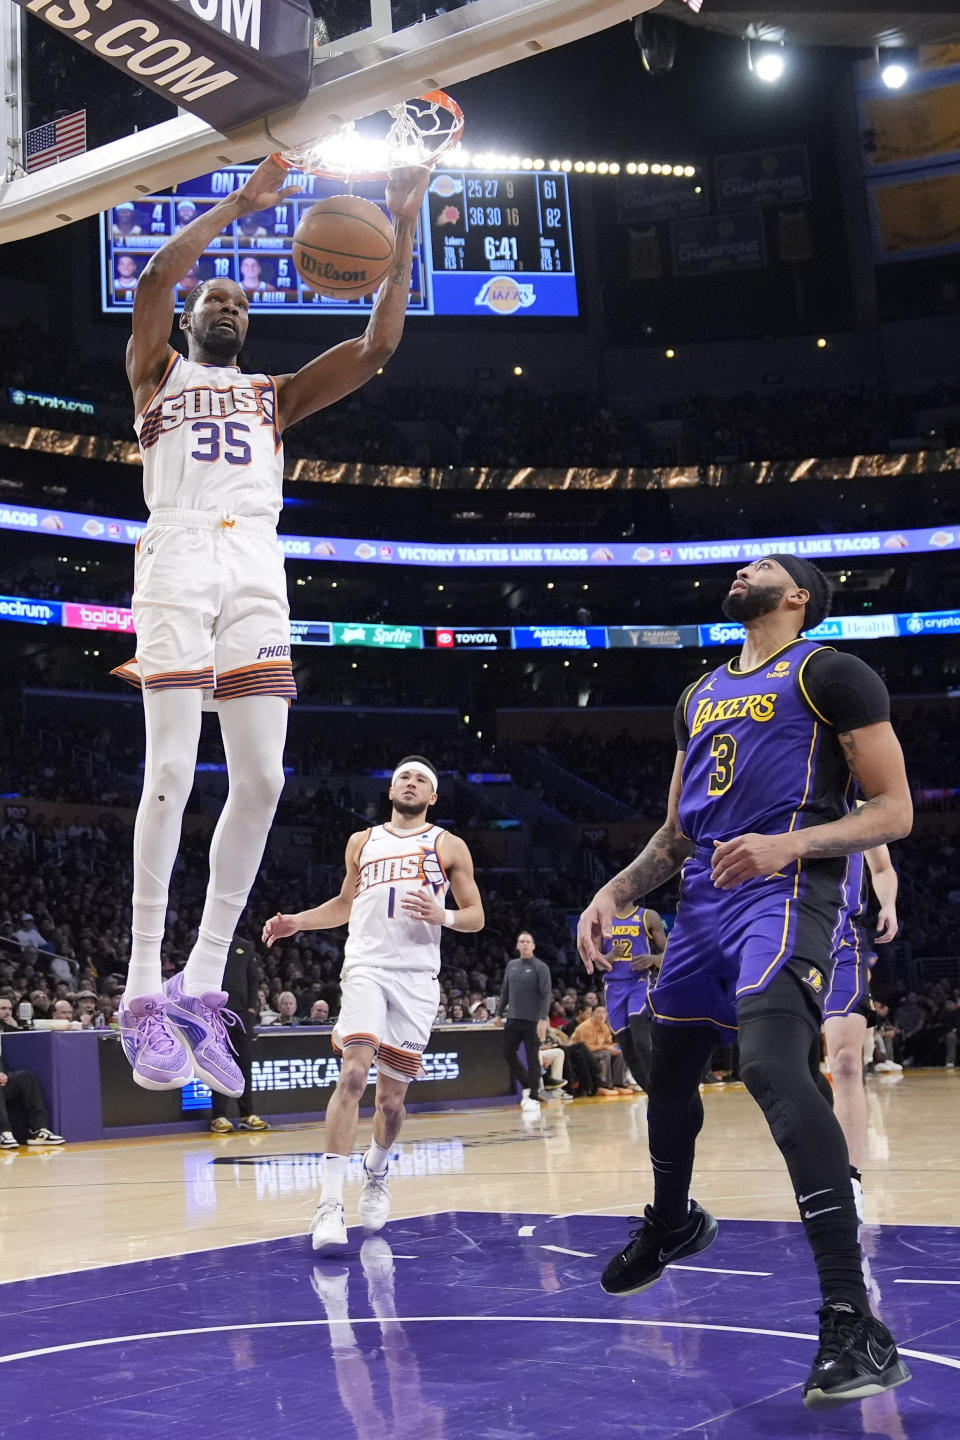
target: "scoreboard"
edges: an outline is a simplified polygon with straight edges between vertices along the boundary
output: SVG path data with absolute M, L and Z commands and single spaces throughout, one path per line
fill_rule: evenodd
M 492 174 L 449 168 L 435 171 L 424 202 L 415 243 L 408 314 L 489 318 L 577 316 L 578 306 L 567 176 L 563 172 L 515 171 Z M 304 195 L 229 223 L 177 287 L 178 306 L 189 291 L 207 279 L 222 276 L 242 285 L 253 309 L 273 314 L 370 312 L 373 296 L 346 300 L 319 295 L 303 283 L 292 262 L 292 237 L 301 217 L 316 201 L 344 191 L 344 182 L 291 172 L 289 183 L 300 185 Z M 102 307 L 105 313 L 130 313 L 139 276 L 152 253 L 199 215 L 243 185 L 253 167 L 229 167 L 178 185 L 175 190 L 120 205 L 101 215 L 101 269 Z M 357 183 L 352 191 L 383 206 L 383 184 Z

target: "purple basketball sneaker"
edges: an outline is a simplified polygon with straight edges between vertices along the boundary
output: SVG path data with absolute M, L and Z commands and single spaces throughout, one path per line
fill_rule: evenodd
M 121 1041 L 126 1056 L 132 1067 L 134 1081 L 143 1088 L 150 1090 L 164 1090 L 183 1087 L 193 1078 L 193 1068 L 188 1052 L 166 1018 L 165 998 L 161 993 L 133 998 L 128 1007 L 121 1003 L 118 1016 Z
M 193 1073 L 214 1090 L 234 1098 L 242 1096 L 245 1086 L 244 1078 L 235 1060 L 226 1027 L 237 1023 L 239 1017 L 225 1008 L 226 992 L 218 991 L 207 992 L 201 997 L 188 996 L 183 990 L 183 972 L 177 972 L 164 985 L 166 1016 L 192 1057 Z

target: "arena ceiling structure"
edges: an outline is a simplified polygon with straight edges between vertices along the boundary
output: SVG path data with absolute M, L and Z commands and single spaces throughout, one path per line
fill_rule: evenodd
M 843 0 L 831 5 L 808 3 L 804 0 L 785 0 L 773 5 L 750 5 L 741 0 L 705 0 L 697 14 L 685 0 L 663 0 L 656 15 L 704 27 L 741 39 L 753 39 L 816 46 L 842 47 L 869 50 L 876 47 L 933 46 L 960 42 L 960 10 L 954 0 L 904 0 L 897 6 L 869 0 Z

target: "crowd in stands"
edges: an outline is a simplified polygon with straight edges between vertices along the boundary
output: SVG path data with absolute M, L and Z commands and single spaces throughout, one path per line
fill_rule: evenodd
M 702 445 L 702 458 L 799 458 L 809 455 L 871 454 L 886 451 L 891 437 L 909 433 L 909 407 L 875 386 L 863 386 L 838 389 L 808 388 L 785 392 L 778 387 L 732 395 L 696 393 L 661 407 L 660 418 L 687 421 Z
M 0 831 L 0 1001 L 9 1000 L 0 1023 L 10 1029 L 21 1001 L 30 1003 L 35 1017 L 68 1020 L 85 1028 L 114 1024 L 130 948 L 131 826 L 107 808 L 92 822 L 63 825 L 54 818 L 8 818 Z M 571 921 L 600 881 L 632 857 L 630 851 L 617 853 L 600 833 L 584 840 L 571 865 L 505 870 L 481 865 L 478 873 L 487 915 L 486 929 L 477 936 L 443 932 L 442 1021 L 487 1020 L 520 929 L 530 929 L 536 938 L 538 956 L 549 964 L 554 981 L 555 1021 L 573 1019 L 593 988 L 576 955 Z M 903 1064 L 952 1063 L 958 1001 L 956 850 L 949 840 L 918 839 L 896 846 L 895 861 L 902 877 L 901 940 L 931 978 L 910 1000 L 921 1013 L 900 1012 L 899 1002 L 907 987 L 896 976 L 877 992 L 891 1003 L 896 1059 Z M 239 930 L 256 941 L 262 974 L 261 1015 L 262 1023 L 307 1023 L 338 1014 L 343 931 L 303 933 L 266 951 L 257 941 L 265 915 L 304 908 L 337 891 L 341 875 L 335 863 L 293 873 L 269 852 Z M 163 954 L 165 976 L 185 964 L 200 917 L 206 881 L 207 832 L 186 832 L 174 876 Z M 337 850 L 357 819 L 334 803 L 330 823 L 340 825 Z M 676 904 L 675 883 L 647 899 L 668 917 Z M 478 837 L 466 829 L 471 845 L 479 851 Z
M 393 385 L 380 381 L 293 428 L 285 438 L 289 455 L 333 461 L 435 466 L 605 467 L 710 462 L 723 458 L 778 459 L 884 452 L 892 439 L 913 433 L 915 411 L 944 403 L 940 388 L 926 396 L 895 397 L 876 385 L 786 390 L 779 385 L 732 395 L 700 393 L 664 401 L 645 415 L 593 391 L 537 388 L 523 378 L 503 387 L 490 382 L 459 390 L 436 384 Z M 96 403 L 97 414 L 53 414 L 49 423 L 76 431 L 128 438 L 129 395 L 122 367 L 122 346 L 113 358 L 98 357 L 95 366 L 84 356 L 66 350 L 40 327 L 28 323 L 0 328 L 0 344 L 12 360 L 10 387 L 50 392 Z M 37 420 L 22 407 L 6 406 L 8 419 Z M 667 435 L 649 420 L 679 422 Z

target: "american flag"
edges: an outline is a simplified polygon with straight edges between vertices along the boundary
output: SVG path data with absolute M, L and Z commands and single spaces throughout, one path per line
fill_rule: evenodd
M 31 173 L 86 151 L 86 113 L 84 109 L 71 114 L 49 122 L 26 132 L 26 171 Z

